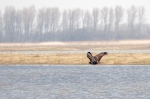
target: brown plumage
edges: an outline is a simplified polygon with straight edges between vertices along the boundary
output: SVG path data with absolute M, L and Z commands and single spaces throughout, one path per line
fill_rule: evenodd
M 93 57 L 91 52 L 87 52 L 87 57 L 88 57 L 90 61 L 89 64 L 93 64 L 93 65 L 97 64 L 97 60 Z
M 91 53 L 92 52 L 87 52 L 87 57 L 89 58 L 90 62 L 89 63 L 93 65 L 98 64 L 103 56 L 109 54 L 106 52 L 102 52 L 93 57 Z
M 106 52 L 102 52 L 93 57 L 96 59 L 96 60 L 98 64 L 103 56 L 109 54 Z

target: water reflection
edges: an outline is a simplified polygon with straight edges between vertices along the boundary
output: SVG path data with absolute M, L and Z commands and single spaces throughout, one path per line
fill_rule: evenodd
M 71 65 L 65 66 L 58 65 L 56 66 L 50 66 L 46 65 L 42 66 L 21 66 L 17 65 L 19 66 L 0 66 L 0 87 L 1 85 L 0 91 L 0 95 L 2 99 L 17 99 L 15 98 L 24 99 L 33 99 L 37 98 L 52 99 L 105 99 L 103 98 L 110 99 L 118 99 L 122 98 L 129 99 L 146 99 L 150 98 L 149 94 L 150 90 L 150 67 L 149 65 L 145 66 L 113 66 L 115 65 L 107 66 L 93 66 L 83 65 L 79 66 L 75 65 L 69 66 Z

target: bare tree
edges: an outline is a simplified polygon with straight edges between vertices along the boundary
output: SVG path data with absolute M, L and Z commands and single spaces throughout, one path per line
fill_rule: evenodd
M 81 9 L 77 8 L 78 9 L 69 10 L 69 15 L 68 13 L 69 17 L 69 25 L 70 31 L 78 30 L 80 26 L 81 18 L 82 13 Z
M 68 13 L 65 9 L 63 12 L 62 19 L 62 29 L 63 31 L 67 31 L 69 27 L 69 23 L 68 18 L 69 18 Z
M 64 41 L 67 40 L 70 34 L 68 33 L 69 27 L 69 19 L 68 21 L 69 17 L 68 12 L 67 10 L 64 10 L 62 14 L 62 24 L 61 22 L 62 31 L 64 34 Z
M 115 11 L 115 18 L 114 16 L 115 22 L 115 31 L 118 32 L 119 28 L 119 26 L 123 18 L 123 8 L 120 6 L 116 6 Z
M 74 20 L 73 11 L 71 10 L 70 9 L 68 13 L 69 19 L 69 30 L 72 31 L 74 30 Z
M 133 6 L 127 10 L 128 18 L 128 29 L 129 33 L 131 33 L 135 32 L 134 31 L 135 23 L 137 16 L 137 10 L 135 6 Z M 132 35 L 133 38 L 133 34 L 132 33 Z
M 114 13 L 113 8 L 110 8 L 109 11 L 108 24 L 108 30 L 111 31 L 113 30 L 114 20 Z
M 83 16 L 83 27 L 87 30 L 89 31 L 92 27 L 92 17 L 89 11 L 86 11 Z
M 22 37 L 23 33 L 22 35 L 23 31 L 23 25 L 22 14 L 21 10 L 17 10 L 19 11 L 16 11 L 16 36 L 15 36 L 17 41 L 23 41 L 23 35 Z
M 44 27 L 44 31 L 47 35 L 48 31 L 49 33 L 51 29 L 50 30 L 51 17 L 51 8 L 46 8 L 45 14 L 44 17 L 44 22 L 45 22 Z
M 142 6 L 143 7 L 139 7 L 138 10 L 138 16 L 139 28 L 139 32 L 142 33 L 143 31 L 144 26 L 146 18 L 145 20 L 145 8 Z
M 106 32 L 108 28 L 107 29 L 108 21 L 108 9 L 109 8 L 105 7 L 101 10 L 101 18 L 103 25 L 104 29 L 103 27 L 104 32 Z
M 76 30 L 78 30 L 80 26 L 81 22 L 81 20 L 82 10 L 78 8 L 76 9 L 75 10 L 75 18 L 76 22 L 75 20 L 75 26 Z
M 75 17 L 75 10 L 69 10 L 69 29 L 71 32 L 75 30 L 75 20 L 76 22 Z
M 6 36 L 8 41 L 14 41 L 15 30 L 16 20 L 15 19 L 16 15 L 16 11 L 14 7 L 13 6 L 9 6 L 5 8 L 4 17 L 4 24 L 5 36 Z
M 95 33 L 97 31 L 97 27 L 100 20 L 99 21 L 100 13 L 100 12 L 98 8 L 94 8 L 92 12 L 93 20 L 93 28 Z
M 36 28 L 38 33 L 44 34 L 42 33 L 44 33 L 44 29 L 45 17 L 45 8 L 41 8 L 43 9 L 39 9 L 37 16 L 37 28 Z
M 115 15 L 114 19 L 115 23 L 115 34 L 113 36 L 113 41 L 117 36 L 119 31 L 120 25 L 121 21 L 122 23 L 123 15 L 123 8 L 120 6 L 116 6 L 115 11 Z
M 2 40 L 3 38 L 3 21 L 1 11 L 0 12 L 0 41 L 4 41 Z
M 29 40 L 30 36 L 30 34 L 34 32 L 34 27 L 35 27 L 34 23 L 35 19 L 36 11 L 34 6 L 30 6 L 29 8 L 24 8 L 22 12 L 23 12 L 22 15 L 23 20 L 22 18 L 23 22 L 23 31 L 24 35 L 28 38 L 25 38 Z
M 85 18 L 84 14 L 85 16 L 85 11 L 83 9 L 81 12 L 81 19 L 82 23 L 81 24 L 83 29 L 85 29 Z
M 58 8 L 51 8 L 51 21 L 50 25 L 51 23 L 51 28 L 53 32 L 57 32 L 55 31 L 59 29 L 58 28 L 60 17 L 60 13 Z
M 39 41 L 44 40 L 44 36 L 46 35 L 45 28 L 45 24 L 46 22 L 45 19 L 46 21 L 45 16 L 46 12 L 46 8 L 42 8 L 38 10 L 37 16 L 36 20 L 37 18 L 36 26 L 36 30 L 37 34 L 36 32 L 37 35 L 37 39 L 41 40 Z

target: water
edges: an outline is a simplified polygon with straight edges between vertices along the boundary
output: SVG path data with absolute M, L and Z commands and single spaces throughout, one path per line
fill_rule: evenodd
M 80 66 L 75 65 L 61 66 L 62 65 L 48 66 L 49 65 L 41 66 L 22 66 L 16 65 L 18 66 L 0 66 L 0 95 L 1 99 L 150 99 L 150 65 L 138 66 L 128 66 L 130 65 L 124 66 L 106 66 L 102 66 L 78 65 Z

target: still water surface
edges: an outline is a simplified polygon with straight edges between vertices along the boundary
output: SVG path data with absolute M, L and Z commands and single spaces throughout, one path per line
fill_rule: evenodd
M 17 65 L 19 66 L 0 66 L 0 95 L 1 99 L 150 99 L 150 65 L 138 66 L 129 66 L 131 65 L 125 66 L 106 66 L 101 66 L 79 65 L 74 65 L 62 66 L 58 65 L 52 66 L 24 66 L 26 65 L 22 66 Z

